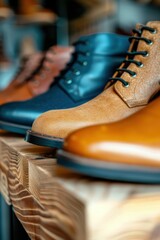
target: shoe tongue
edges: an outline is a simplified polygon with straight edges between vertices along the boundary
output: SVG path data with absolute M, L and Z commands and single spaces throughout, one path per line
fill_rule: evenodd
M 82 41 L 86 42 L 88 41 L 93 43 L 94 45 L 95 43 L 95 47 L 97 47 L 96 44 L 102 44 L 104 40 L 105 41 L 112 36 L 116 35 L 117 34 L 107 33 L 100 33 L 96 34 L 92 34 L 80 37 L 78 41 Z
M 129 47 L 128 52 L 132 52 L 137 51 L 138 45 L 139 45 L 139 41 L 137 41 L 133 39 L 132 40 L 132 41 Z M 119 68 L 123 68 L 128 69 L 131 63 L 129 62 L 122 62 L 122 63 Z M 116 71 L 114 75 L 112 76 L 115 77 L 121 78 L 124 72 L 122 71 Z M 115 83 L 111 81 L 112 82 L 108 82 L 105 87 L 105 89 L 106 89 L 112 85 L 112 84 L 116 84 L 118 82 L 115 82 Z M 137 24 L 136 26 L 136 30 L 141 30 L 142 26 L 141 24 Z M 131 56 L 127 55 L 126 58 L 126 59 L 133 60 L 135 56 L 136 55 Z M 136 33 L 134 34 L 131 35 L 133 36 L 140 36 Z
M 57 50 L 55 46 L 51 46 L 53 47 L 50 47 L 48 51 L 46 52 L 43 60 L 42 63 L 41 67 L 43 68 L 47 67 L 45 68 L 48 68 L 48 63 L 49 65 L 54 63 L 55 54 L 57 54 Z
M 128 52 L 133 52 L 140 51 L 142 50 L 137 48 L 139 48 L 139 45 L 141 41 L 138 41 L 134 39 L 133 38 L 129 48 Z M 141 32 L 142 27 L 145 26 L 139 23 L 137 25 L 136 23 L 136 28 L 134 28 L 142 33 L 141 34 L 135 33 L 131 35 L 137 37 L 142 37 L 144 33 L 144 31 Z M 126 63 L 122 63 L 120 67 L 121 68 L 123 68 L 128 69 L 131 63 L 127 62 Z M 130 56 L 128 55 L 126 59 L 128 59 L 133 60 L 136 56 L 137 55 Z M 123 71 L 121 72 L 117 72 L 116 77 L 121 77 L 123 75 Z M 106 87 L 107 89 L 108 84 Z
M 78 50 L 80 49 L 79 44 L 81 43 L 83 46 L 83 50 L 91 49 L 92 53 L 101 54 L 106 54 L 108 50 L 108 49 L 112 48 L 113 43 L 113 39 L 111 38 L 114 38 L 116 34 L 106 33 L 101 33 L 97 34 L 93 34 L 81 37 L 75 44 L 76 46 L 77 44 L 76 50 Z M 114 44 L 115 46 L 115 43 Z
M 156 29 L 160 29 L 160 21 L 151 21 L 147 22 L 145 25 L 139 23 L 137 24 L 136 25 L 136 29 L 142 30 L 140 29 L 144 26 L 146 26 L 150 28 Z M 142 31 L 141 37 L 143 35 L 145 31 Z
M 151 21 L 147 22 L 146 26 L 153 28 L 160 28 L 160 21 Z

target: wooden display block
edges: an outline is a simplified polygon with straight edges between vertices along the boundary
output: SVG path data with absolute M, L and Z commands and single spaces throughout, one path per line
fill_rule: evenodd
M 16 215 L 32 240 L 160 240 L 160 185 L 148 185 L 114 182 L 104 181 L 92 178 L 88 178 L 57 166 L 55 157 L 55 150 L 36 146 L 24 142 L 22 137 L 10 134 L 2 133 L 0 140 L 0 190 L 8 204 L 12 204 Z

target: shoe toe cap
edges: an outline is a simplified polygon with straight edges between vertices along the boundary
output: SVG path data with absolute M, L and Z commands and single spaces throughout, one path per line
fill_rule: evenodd
M 51 110 L 46 112 L 42 114 L 33 122 L 32 129 L 33 132 L 38 133 L 42 135 L 45 135 L 56 138 L 64 138 L 71 132 L 87 124 L 85 121 L 79 121 L 78 116 L 77 118 L 73 118 L 74 110 L 75 112 L 74 108 L 70 108 L 72 109 L 58 110 Z
M 73 132 L 65 139 L 64 146 L 64 150 L 73 154 L 87 158 L 95 159 L 99 160 L 103 160 L 107 159 L 107 156 L 111 149 L 112 141 L 113 130 L 111 125 L 105 125 L 101 124 L 103 125 L 98 125 L 86 127 Z
M 34 116 L 34 112 L 30 111 L 27 111 L 27 110 L 23 104 L 23 102 L 13 102 L 11 103 L 7 103 L 3 105 L 0 106 L 0 121 L 11 123 L 25 125 L 30 125 L 33 120 Z

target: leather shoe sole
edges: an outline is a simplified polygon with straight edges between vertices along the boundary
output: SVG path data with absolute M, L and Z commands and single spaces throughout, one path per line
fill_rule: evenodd
M 3 130 L 7 131 L 11 132 L 9 131 L 16 133 L 24 135 L 26 132 L 30 127 L 24 125 L 16 124 L 4 121 L 0 121 L 0 129 Z
M 160 169 L 159 171 L 156 167 L 150 168 L 152 167 L 139 167 L 141 166 L 123 164 L 106 162 L 94 159 L 89 159 L 81 157 L 78 156 L 71 153 L 69 153 L 63 150 L 59 150 L 57 156 L 57 163 L 76 172 L 81 173 L 85 175 L 102 179 L 106 179 L 111 180 L 129 182 L 142 183 L 155 184 L 159 184 L 160 182 Z
M 36 145 L 44 146 L 54 148 L 54 147 L 57 148 L 62 148 L 64 140 L 63 138 L 58 138 L 45 135 L 39 134 L 30 130 L 29 129 L 26 133 L 25 139 L 26 141 Z

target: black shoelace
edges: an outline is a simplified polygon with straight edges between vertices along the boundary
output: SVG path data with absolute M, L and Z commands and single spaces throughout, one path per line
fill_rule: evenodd
M 40 62 L 38 66 L 34 71 L 26 80 L 27 81 L 31 81 L 36 85 L 38 86 L 40 83 L 40 81 L 36 80 L 38 79 L 34 77 L 37 76 L 43 80 L 45 79 L 45 76 L 46 72 L 50 71 L 50 69 L 45 66 L 44 65 L 45 62 L 47 61 L 52 63 L 53 62 L 52 59 L 48 59 L 46 56 L 46 53 L 45 55 Z M 54 51 L 52 54 L 54 55 Z M 50 51 L 51 53 L 51 50 Z
M 21 61 L 20 66 L 18 68 L 14 77 L 15 80 L 24 70 L 28 61 L 29 61 L 29 59 L 24 57 Z
M 35 75 L 39 73 L 42 67 L 45 60 L 45 55 L 40 62 L 38 66 L 33 72 L 26 80 L 27 81 L 33 80 Z
M 127 72 L 130 76 L 135 77 L 136 77 L 137 73 L 128 69 L 129 64 L 132 63 L 136 65 L 138 67 L 143 67 L 143 63 L 139 61 L 135 60 L 134 61 L 134 56 L 139 55 L 144 56 L 144 57 L 148 56 L 148 52 L 146 51 L 133 51 L 131 52 L 127 52 L 128 59 L 126 59 L 121 63 L 125 63 L 124 67 L 116 69 L 116 71 L 121 72 L 121 75 L 123 72 Z M 149 39 L 142 37 L 141 36 L 144 30 L 151 32 L 153 34 L 157 33 L 156 32 L 156 30 L 150 27 L 146 26 L 142 26 L 141 29 L 133 29 L 133 33 L 135 33 L 139 36 L 132 36 L 129 38 L 130 44 L 134 39 L 136 44 L 137 43 L 140 41 L 144 41 L 146 44 L 151 45 L 152 45 L 153 42 Z M 129 83 L 127 81 L 120 77 L 113 77 L 115 78 L 110 78 L 111 81 L 116 81 L 114 82 L 120 81 L 123 85 L 124 87 L 128 87 L 129 85 Z

